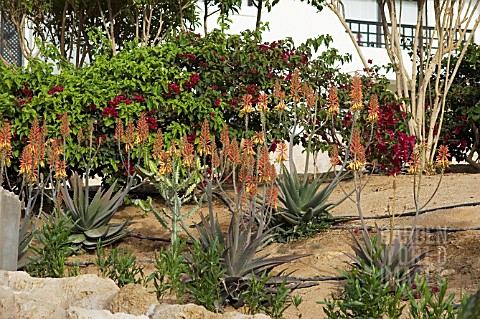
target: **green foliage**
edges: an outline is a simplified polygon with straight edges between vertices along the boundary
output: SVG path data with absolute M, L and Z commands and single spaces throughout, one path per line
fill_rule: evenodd
M 145 280 L 142 266 L 138 266 L 136 257 L 131 252 L 124 249 L 117 248 L 111 249 L 107 256 L 105 251 L 102 247 L 102 241 L 98 240 L 96 248 L 97 259 L 95 260 L 95 264 L 99 269 L 102 275 L 103 276 L 111 279 L 120 287 L 130 284 L 143 284 Z
M 279 319 L 283 318 L 284 312 L 290 307 L 292 303 L 288 300 L 290 291 L 286 286 L 286 279 L 277 287 L 275 294 L 268 295 L 268 303 L 269 307 L 264 312 L 272 318 Z
M 186 291 L 185 280 L 185 275 L 187 272 L 187 266 L 185 262 L 185 257 L 184 253 L 186 241 L 180 240 L 173 246 L 171 246 L 167 249 L 161 249 L 159 254 L 155 259 L 155 265 L 156 271 L 147 278 L 147 282 L 153 281 L 156 293 L 157 299 L 160 300 L 168 294 L 176 297 L 178 302 L 182 302 Z
M 455 294 L 447 295 L 447 291 L 448 285 L 446 281 L 440 279 L 437 286 L 433 287 L 428 287 L 425 276 L 420 279 L 416 279 L 415 289 L 409 290 L 410 314 L 413 319 L 452 319 L 456 318 L 457 310 L 453 302 Z
M 277 319 L 281 319 L 286 309 L 287 309 L 292 305 L 292 301 L 289 298 L 290 289 L 287 288 L 287 280 L 283 279 L 280 284 L 276 288 L 274 293 L 268 292 L 269 288 L 269 282 L 272 280 L 273 276 L 264 272 L 259 276 L 252 274 L 252 275 L 247 287 L 243 290 L 241 294 L 244 304 L 245 311 L 247 314 L 254 315 L 258 313 L 263 312 L 272 318 Z
M 474 160 L 475 156 L 479 154 L 480 150 L 480 75 L 478 71 L 480 67 L 480 46 L 474 43 L 470 43 L 460 64 L 456 75 L 453 80 L 445 102 L 445 111 L 439 143 L 448 145 L 450 154 L 458 161 L 466 160 L 472 165 L 480 170 L 480 164 Z M 442 61 L 443 70 L 440 77 L 444 78 L 447 63 L 450 64 L 450 75 L 453 70 L 453 66 L 458 62 L 459 55 L 455 54 L 450 61 L 446 60 Z
M 464 299 L 462 302 L 460 309 L 459 308 L 457 319 L 468 319 L 479 318 L 480 316 L 480 304 L 479 302 L 480 290 L 474 294 Z
M 244 300 L 245 308 L 247 314 L 253 315 L 259 313 L 265 309 L 266 297 L 266 287 L 268 280 L 272 277 L 263 272 L 259 277 L 253 274 L 247 288 L 241 292 L 241 296 Z
M 302 302 L 303 302 L 303 298 L 299 295 L 295 294 L 297 295 L 293 295 L 292 300 L 292 305 L 295 307 L 297 314 L 298 319 L 300 319 L 302 318 L 302 314 L 300 312 L 299 308 Z
M 433 287 L 427 285 L 425 277 L 416 277 L 414 282 L 411 286 L 404 283 L 384 281 L 389 275 L 385 273 L 384 268 L 377 267 L 375 262 L 369 267 L 361 259 L 360 263 L 347 272 L 340 272 L 347 280 L 339 297 L 332 294 L 332 298 L 319 303 L 325 305 L 324 310 L 328 319 L 365 318 L 400 318 L 408 305 L 410 317 L 414 319 L 444 319 L 463 318 L 455 316 L 458 312 L 453 303 L 454 294 L 447 295 L 447 281 L 439 280 L 438 285 Z M 465 309 L 472 309 L 468 301 L 464 301 Z M 408 295 L 408 303 L 403 302 Z
M 351 233 L 356 244 L 350 247 L 354 250 L 355 255 L 347 254 L 353 261 L 360 271 L 369 273 L 368 272 L 374 271 L 374 268 L 381 270 L 384 276 L 383 283 L 389 283 L 390 285 L 411 284 L 414 280 L 416 275 L 420 270 L 419 262 L 426 257 L 427 252 L 417 254 L 412 234 L 408 236 L 405 242 L 402 242 L 402 236 L 393 237 L 390 242 L 386 242 L 383 237 L 380 230 L 377 227 L 377 231 L 373 237 L 367 231 L 361 230 L 359 233 L 361 237 Z
M 36 241 L 35 245 L 29 247 L 35 256 L 30 257 L 30 261 L 25 270 L 32 276 L 46 278 L 44 277 L 60 278 L 65 276 L 65 261 L 72 253 L 74 249 L 70 240 L 71 225 L 71 220 L 64 219 L 62 215 L 55 212 L 49 219 L 44 221 L 38 232 L 33 235 Z
M 70 267 L 67 268 L 67 273 L 68 277 L 75 277 L 80 275 L 80 260 L 76 259 L 78 260 L 74 262 L 73 263 Z
M 360 268 L 354 267 L 349 271 L 340 273 L 346 277 L 346 282 L 341 293 L 340 297 L 332 295 L 332 299 L 328 299 L 319 303 L 325 305 L 324 310 L 328 319 L 338 319 L 355 318 L 359 319 L 376 318 L 400 318 L 405 305 L 402 305 L 402 298 L 405 294 L 407 290 L 406 285 L 395 285 L 393 290 L 389 283 L 384 281 L 385 275 L 384 270 L 373 265 L 368 272 L 362 271 L 366 266 L 361 260 Z
M 315 178 L 311 181 L 305 176 L 302 181 L 297 172 L 295 166 L 293 172 L 289 172 L 282 163 L 282 174 L 278 179 L 278 184 L 280 192 L 278 198 L 281 204 L 278 208 L 278 212 L 274 217 L 275 232 L 277 233 L 277 240 L 282 241 L 289 241 L 304 237 L 310 237 L 318 233 L 320 230 L 328 228 L 335 220 L 328 211 L 341 203 L 346 197 L 335 203 L 328 202 L 330 195 L 338 182 L 337 178 L 323 188 L 320 192 L 318 191 L 328 177 L 328 172 Z
M 73 222 L 71 240 L 76 244 L 80 244 L 87 249 L 94 249 L 99 241 L 104 245 L 109 245 L 122 238 L 128 234 L 127 228 L 129 224 L 128 220 L 119 224 L 109 224 L 110 221 L 114 214 L 121 205 L 129 190 L 128 188 L 119 190 L 113 195 L 116 184 L 115 183 L 105 192 L 100 186 L 92 200 L 89 197 L 89 185 L 85 186 L 83 182 L 83 178 L 76 173 L 70 178 L 69 183 L 73 189 L 73 196 L 70 196 L 66 182 L 61 190 L 65 205 L 67 209 L 67 214 L 71 217 Z
M 326 83 L 345 76 L 339 72 L 337 65 L 349 60 L 348 56 L 340 56 L 335 49 L 328 49 L 320 54 L 319 58 L 313 59 L 313 51 L 321 44 L 330 45 L 331 37 L 322 36 L 308 44 L 295 46 L 290 39 L 268 43 L 258 43 L 261 34 L 247 32 L 237 35 L 227 35 L 215 30 L 203 38 L 190 33 L 181 34 L 155 47 L 130 45 L 114 56 L 97 54 L 94 64 L 77 69 L 67 64 L 61 67 L 58 73 L 54 72 L 54 64 L 33 58 L 25 68 L 0 67 L 0 96 L 3 102 L 0 109 L 4 119 L 12 122 L 12 131 L 16 133 L 12 139 L 13 151 L 12 165 L 16 168 L 21 149 L 25 146 L 29 126 L 33 119 L 43 116 L 49 130 L 47 139 L 60 135 L 58 117 L 68 111 L 72 134 L 66 141 L 66 155 L 69 166 L 81 174 L 86 168 L 81 156 L 88 154 L 88 147 L 78 144 L 78 131 L 87 131 L 91 120 L 94 124 L 93 140 L 101 147 L 92 160 L 91 173 L 104 177 L 111 183 L 117 178 L 123 178 L 128 166 L 119 159 L 117 145 L 113 137 L 117 118 L 122 119 L 124 123 L 136 120 L 141 112 L 146 112 L 150 132 L 149 147 L 153 141 L 152 135 L 159 127 L 164 132 L 165 140 L 173 141 L 187 134 L 198 143 L 201 122 L 207 118 L 214 134 L 218 133 L 226 121 L 230 123 L 233 136 L 240 136 L 244 126 L 244 118 L 238 115 L 242 98 L 247 93 L 256 97 L 262 91 L 271 93 L 277 78 L 286 87 L 294 69 L 298 68 L 304 80 L 312 84 Z M 280 124 L 270 131 L 269 140 L 281 138 L 287 134 L 287 126 Z M 259 114 L 251 114 L 249 137 L 260 128 Z M 268 112 L 269 121 L 279 122 L 279 112 Z M 136 148 L 132 153 L 133 159 L 139 155 Z M 287 121 L 289 117 L 283 117 L 282 121 Z
M 221 258 L 223 247 L 214 241 L 210 247 L 205 251 L 198 242 L 194 243 L 192 252 L 187 256 L 188 268 L 188 274 L 187 289 L 190 296 L 199 304 L 211 311 L 218 311 L 222 309 L 222 283 L 226 269 L 225 268 Z
M 165 200 L 168 210 L 164 208 L 160 211 L 155 208 L 150 197 L 145 201 L 137 200 L 134 203 L 145 211 L 152 211 L 162 226 L 171 231 L 171 242 L 173 246 L 178 241 L 178 225 L 181 225 L 183 229 L 187 229 L 184 221 L 192 216 L 200 207 L 201 201 L 194 206 L 188 213 L 182 213 L 182 205 L 196 198 L 194 192 L 199 179 L 197 172 L 193 170 L 185 174 L 182 165 L 182 159 L 174 155 L 171 164 L 173 172 L 165 174 L 160 174 L 159 170 L 160 166 L 158 161 L 146 160 L 145 164 L 146 168 L 139 167 L 138 169 L 142 175 L 148 178 L 158 191 L 161 197 Z
M 284 313 L 293 303 L 290 297 L 290 290 L 287 286 L 287 280 L 283 279 L 281 283 L 277 286 L 274 293 L 268 294 L 265 295 L 267 300 L 267 305 L 264 310 L 265 313 L 272 318 L 276 319 L 280 319 L 284 318 Z

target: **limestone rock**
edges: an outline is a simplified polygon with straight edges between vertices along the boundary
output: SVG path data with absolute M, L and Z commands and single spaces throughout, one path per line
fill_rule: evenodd
M 112 313 L 116 313 L 121 312 L 130 314 L 135 315 L 144 315 L 152 304 L 158 303 L 158 302 L 154 294 L 149 293 L 146 288 L 138 284 L 130 284 L 123 286 L 120 290 L 113 298 L 110 302 L 108 308 Z
M 264 315 L 257 315 L 253 316 L 236 313 L 217 314 L 208 311 L 203 307 L 191 304 L 184 305 L 156 304 L 155 296 L 148 293 L 145 288 L 138 285 L 127 285 L 120 291 L 113 281 L 92 275 L 82 275 L 77 277 L 61 278 L 34 278 L 23 272 L 14 272 L 0 271 L 0 319 L 270 319 Z
M 163 304 L 161 305 L 152 305 L 146 315 L 151 319 L 269 319 L 271 318 L 263 314 L 251 315 L 247 315 L 233 312 L 233 313 L 218 314 L 207 311 L 204 307 L 192 304 L 178 305 Z
M 443 277 L 448 277 L 454 275 L 456 273 L 455 269 L 444 269 L 441 273 L 440 275 Z
M 72 306 L 81 307 L 87 309 L 105 309 L 112 298 L 119 289 L 112 280 L 100 278 L 94 275 L 84 275 L 76 277 L 66 278 L 36 278 L 30 277 L 26 272 L 8 272 L 4 271 L 0 273 L 0 319 L 64 319 L 66 315 L 66 310 Z
M 95 310 L 87 309 L 76 307 L 72 307 L 67 310 L 67 314 L 66 319 L 148 319 L 148 317 L 144 315 L 140 316 L 130 315 L 132 314 L 120 313 L 113 314 L 109 311 L 105 310 Z

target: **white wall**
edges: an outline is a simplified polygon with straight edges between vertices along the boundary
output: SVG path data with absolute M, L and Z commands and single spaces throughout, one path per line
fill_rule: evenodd
M 363 69 L 363 66 L 348 35 L 336 16 L 327 8 L 318 13 L 315 8 L 303 2 L 291 0 L 282 0 L 268 13 L 265 8 L 262 14 L 262 21 L 268 21 L 270 30 L 265 33 L 263 39 L 265 41 L 271 41 L 289 37 L 299 44 L 306 41 L 307 39 L 316 37 L 322 34 L 330 34 L 333 38 L 332 46 L 339 50 L 340 54 L 351 53 L 353 58 L 352 62 L 342 67 L 344 72 L 352 72 Z M 351 0 L 346 2 L 345 9 L 346 16 L 351 19 L 355 19 L 376 21 L 376 1 Z M 256 8 L 244 6 L 239 15 L 235 15 L 231 17 L 233 22 L 229 31 L 231 33 L 237 33 L 246 29 L 254 29 L 256 20 Z M 366 59 L 371 59 L 375 65 L 384 65 L 390 62 L 385 50 L 380 48 L 375 48 L 363 47 L 362 50 Z M 211 16 L 208 22 L 208 26 L 209 30 L 215 28 L 218 16 Z M 394 79 L 394 73 L 388 75 L 389 79 Z M 197 31 L 203 33 L 203 27 L 199 27 Z M 405 52 L 405 60 L 409 60 L 408 56 Z M 372 18 L 367 18 L 369 14 Z
M 332 46 L 338 49 L 340 54 L 351 53 L 354 60 L 343 67 L 343 72 L 351 72 L 364 69 L 353 44 L 336 16 L 327 8 L 317 13 L 315 8 L 304 2 L 289 0 L 281 0 L 269 13 L 265 8 L 262 13 L 262 21 L 268 21 L 270 30 L 264 34 L 264 41 L 272 41 L 291 36 L 296 43 L 303 43 L 306 39 L 315 37 L 321 34 L 331 34 L 334 40 Z M 378 12 L 376 0 L 345 0 L 345 16 L 350 19 L 378 21 Z M 247 6 L 245 1 L 239 15 L 232 15 L 233 22 L 229 32 L 237 33 L 246 29 L 254 29 L 256 20 L 256 8 Z M 417 2 L 409 0 L 397 1 L 397 10 L 400 14 L 400 2 L 402 3 L 401 18 L 402 23 L 414 25 L 417 19 Z M 362 47 L 362 51 L 366 59 L 371 59 L 375 65 L 384 65 L 391 63 L 385 50 L 381 48 Z M 433 25 L 434 21 L 433 0 L 427 0 L 427 25 Z M 403 57 L 406 66 L 409 70 L 412 64 L 408 53 L 404 50 Z M 211 16 L 208 22 L 209 30 L 215 27 L 218 16 Z M 480 44 L 480 32 L 475 33 L 475 42 Z M 387 77 L 394 80 L 394 73 L 389 73 Z M 203 27 L 199 27 L 198 32 L 203 33 Z
M 270 30 L 264 34 L 264 41 L 272 41 L 291 36 L 296 43 L 303 43 L 306 39 L 315 37 L 321 34 L 331 34 L 334 40 L 332 46 L 338 49 L 340 54 L 351 53 L 354 60 L 342 68 L 345 73 L 363 69 L 363 66 L 348 35 L 336 16 L 327 8 L 317 13 L 315 8 L 303 2 L 291 0 L 282 0 L 275 6 L 271 12 L 262 11 L 262 21 L 268 21 Z M 345 0 L 345 14 L 348 19 L 378 21 L 376 0 Z M 256 19 L 256 7 L 247 7 L 245 3 L 240 14 L 232 16 L 233 23 L 229 32 L 236 33 L 249 28 L 254 30 Z M 417 19 L 417 1 L 402 0 L 401 23 L 414 25 Z M 381 48 L 362 47 L 362 51 L 366 59 L 371 59 L 375 65 L 384 65 L 391 63 L 385 50 Z M 300 147 L 296 147 L 293 152 L 298 171 L 304 171 L 304 155 Z M 433 0 L 427 0 L 427 22 L 430 26 L 434 23 Z M 329 160 L 327 154 L 319 154 L 319 171 L 326 171 L 329 167 Z M 407 52 L 405 51 L 402 56 L 407 69 L 411 69 L 412 64 Z M 217 16 L 209 18 L 209 30 L 215 27 Z M 476 32 L 476 43 L 480 42 L 480 32 Z M 313 163 L 310 162 L 309 172 L 313 172 Z M 387 77 L 394 80 L 394 74 L 390 73 Z M 203 34 L 203 26 L 197 30 Z M 396 8 L 400 12 L 399 0 Z

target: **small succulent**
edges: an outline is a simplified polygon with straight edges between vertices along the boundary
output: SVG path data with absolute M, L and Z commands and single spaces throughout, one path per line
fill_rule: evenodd
M 92 250 L 96 248 L 97 243 L 100 239 L 103 246 L 108 245 L 122 238 L 128 234 L 127 228 L 129 224 L 129 220 L 118 224 L 108 224 L 117 210 L 122 204 L 130 189 L 129 187 L 122 188 L 114 194 L 116 183 L 112 184 L 106 192 L 101 186 L 97 191 L 94 197 L 90 200 L 89 193 L 89 187 L 84 185 L 82 177 L 75 172 L 69 180 L 69 183 L 73 190 L 73 196 L 70 196 L 66 182 L 61 189 L 63 200 L 68 212 L 72 219 L 73 225 L 71 239 L 73 244 L 80 244 L 86 249 Z
M 293 164 L 293 171 L 289 172 L 283 164 L 282 166 L 282 176 L 278 179 L 278 184 L 280 192 L 278 198 L 280 202 L 277 213 L 274 217 L 275 226 L 279 226 L 276 232 L 281 234 L 284 237 L 303 237 L 302 234 L 307 236 L 311 232 L 315 233 L 321 228 L 325 228 L 336 220 L 329 212 L 329 211 L 345 200 L 347 196 L 336 202 L 329 202 L 328 199 L 339 180 L 336 179 L 319 191 L 320 187 L 327 179 L 328 173 L 319 176 L 311 181 L 307 178 L 301 179 L 298 174 Z
M 419 262 L 426 257 L 427 252 L 417 254 L 413 236 L 410 235 L 403 244 L 402 239 L 400 235 L 394 238 L 391 243 L 386 243 L 383 238 L 380 229 L 376 226 L 376 232 L 373 237 L 365 230 L 361 230 L 357 235 L 352 233 L 356 245 L 351 246 L 356 255 L 349 254 L 345 254 L 353 260 L 355 265 L 362 271 L 368 271 L 373 264 L 377 269 L 381 269 L 384 273 L 385 281 L 391 284 L 392 290 L 396 284 L 410 284 L 414 282 L 416 274 L 421 270 Z

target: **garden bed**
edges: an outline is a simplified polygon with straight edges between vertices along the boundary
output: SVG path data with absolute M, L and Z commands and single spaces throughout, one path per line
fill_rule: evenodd
M 313 237 L 286 244 L 273 243 L 265 249 L 273 255 L 290 254 L 310 254 L 308 256 L 292 262 L 288 265 L 287 272 L 293 272 L 292 276 L 308 279 L 318 282 L 317 286 L 295 291 L 304 299 L 299 308 L 303 318 L 318 318 L 323 308 L 315 302 L 321 301 L 341 288 L 341 282 L 337 280 L 319 281 L 324 277 L 334 277 L 339 276 L 337 269 L 348 269 L 349 258 L 343 252 L 351 252 L 350 246 L 353 241 L 347 229 L 329 229 Z M 480 278 L 480 230 L 441 232 L 422 231 L 419 235 L 420 249 L 426 249 L 431 253 L 421 262 L 432 281 L 436 274 L 448 279 L 449 290 L 458 294 L 475 291 L 478 287 L 478 278 Z M 155 270 L 154 265 L 151 261 L 155 259 L 155 253 L 168 244 L 170 232 L 163 228 L 153 215 L 144 213 L 141 209 L 131 206 L 125 206 L 116 214 L 115 221 L 130 220 L 134 223 L 129 228 L 136 237 L 129 237 L 121 241 L 118 245 L 132 251 L 144 267 L 144 271 L 147 276 Z M 362 207 L 366 216 L 380 216 L 385 214 L 387 206 L 394 207 L 397 214 L 414 210 L 412 191 L 413 175 L 400 175 L 395 178 L 387 176 L 371 176 L 362 194 Z M 449 173 L 444 176 L 441 186 L 436 195 L 426 208 L 434 208 L 480 202 L 480 194 L 476 185 L 480 175 L 471 173 Z M 473 205 L 437 210 L 420 215 L 418 222 L 418 227 L 432 227 L 467 228 L 480 227 L 480 206 Z M 425 202 L 433 192 L 440 176 L 422 176 L 421 202 Z M 333 215 L 356 215 L 356 207 L 351 201 L 347 200 L 332 210 Z M 221 201 L 216 199 L 215 206 L 222 227 L 226 228 L 229 222 L 230 214 Z M 343 191 L 352 189 L 352 181 L 345 181 L 332 193 L 332 200 L 343 197 Z M 95 260 L 96 254 L 86 254 L 74 256 L 68 260 L 88 262 Z M 409 226 L 412 222 L 412 216 L 395 219 L 395 224 L 399 226 Z M 389 226 L 389 219 L 366 220 L 369 225 Z M 93 264 L 81 267 L 80 273 L 99 273 Z M 287 312 L 286 318 L 297 318 L 297 311 L 292 306 Z M 340 224 L 345 227 L 359 225 L 358 220 Z M 396 182 L 395 195 L 392 187 L 394 178 Z M 163 205 L 157 197 L 155 201 L 158 206 Z M 142 235 L 151 239 L 141 239 Z M 461 167 L 454 171 L 462 171 Z M 155 238 L 166 240 L 151 240 Z M 185 209 L 191 208 L 186 204 Z M 395 197 L 396 204 L 392 203 Z

